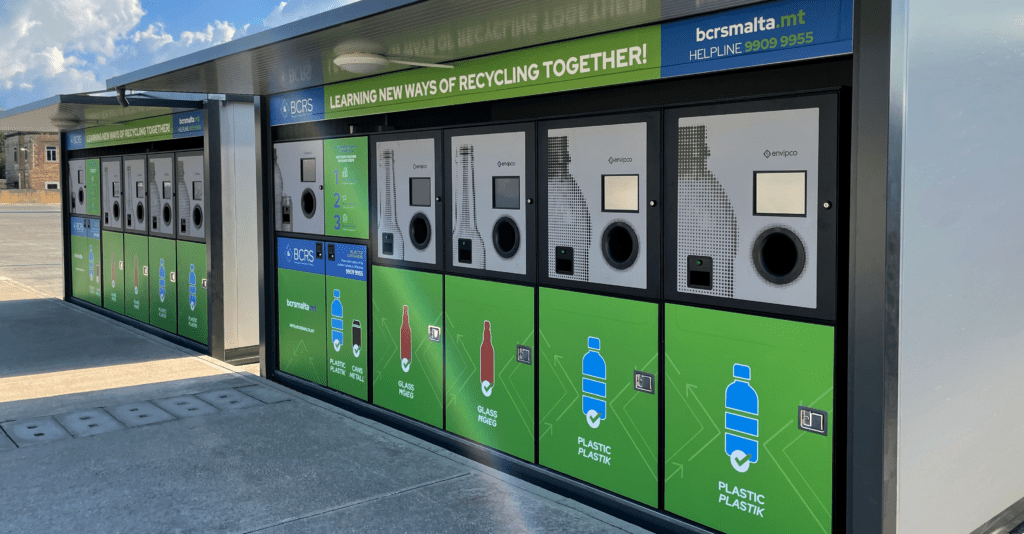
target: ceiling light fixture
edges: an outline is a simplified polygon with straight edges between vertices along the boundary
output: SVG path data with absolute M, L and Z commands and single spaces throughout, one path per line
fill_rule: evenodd
M 334 64 L 344 70 L 357 74 L 370 74 L 378 71 L 382 69 L 390 63 L 413 66 L 432 68 L 439 68 L 454 69 L 452 65 L 415 62 L 388 58 L 378 54 L 365 53 L 359 52 L 340 54 L 334 60 Z

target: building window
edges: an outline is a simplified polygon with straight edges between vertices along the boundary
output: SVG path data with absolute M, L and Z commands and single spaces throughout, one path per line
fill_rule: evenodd
M 46 182 L 45 185 L 45 189 L 50 190 L 58 190 L 59 188 L 59 183 L 57 182 Z
M 57 147 L 53 146 L 46 146 L 46 162 L 55 162 L 58 160 L 57 151 Z

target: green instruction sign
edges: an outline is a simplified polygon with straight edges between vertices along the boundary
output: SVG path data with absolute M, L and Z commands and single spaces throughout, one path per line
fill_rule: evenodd
M 534 319 L 534 288 L 530 287 L 448 276 L 445 280 L 445 308 L 446 430 L 529 461 L 534 461 L 534 402 L 535 380 Z
M 172 333 L 177 333 L 177 282 L 176 241 L 168 239 L 149 237 L 150 278 L 150 324 Z
M 325 228 L 325 235 L 360 239 L 369 239 L 369 185 L 368 162 L 368 141 L 366 137 L 331 139 L 324 140 Z
M 208 344 L 207 273 L 206 244 L 193 242 L 177 241 L 177 273 L 181 278 L 178 284 L 178 334 L 203 344 Z
M 102 240 L 104 275 L 103 307 L 124 315 L 125 310 L 124 243 L 123 234 L 118 232 L 102 231 Z
M 101 184 L 100 159 L 91 159 L 86 161 L 86 209 L 87 215 L 99 217 L 102 211 L 101 200 L 101 192 L 102 188 Z
M 540 419 L 539 460 L 540 464 L 651 506 L 658 506 L 658 399 L 655 387 L 658 382 L 658 304 L 544 288 L 540 288 Z
M 150 319 L 149 310 L 149 239 L 146 235 L 124 234 L 125 268 L 124 272 L 125 284 L 125 315 L 140 321 L 148 323 Z
M 438 274 L 374 266 L 372 279 L 373 299 L 373 403 L 439 428 L 443 426 L 443 351 L 442 338 L 443 304 L 442 275 Z
M 665 343 L 666 361 L 665 422 L 665 510 L 724 532 L 746 532 L 800 534 L 832 532 L 833 394 L 834 333 L 831 327 L 667 304 Z
M 368 385 L 369 381 L 367 362 L 369 358 L 368 341 L 368 329 L 367 266 L 368 250 L 366 246 L 335 243 L 327 243 L 326 278 L 326 296 L 328 376 L 327 386 L 365 401 L 369 399 Z
M 279 366 L 282 371 L 324 386 L 327 386 L 327 357 L 326 353 L 324 297 L 325 285 L 323 242 L 285 238 L 278 238 L 278 278 Z
M 417 69 L 330 85 L 324 88 L 325 118 L 332 119 L 495 100 L 656 79 L 661 75 L 661 26 L 650 26 L 568 41 L 453 63 L 454 69 Z

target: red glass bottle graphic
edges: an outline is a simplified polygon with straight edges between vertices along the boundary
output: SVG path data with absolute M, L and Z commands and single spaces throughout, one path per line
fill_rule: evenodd
M 483 339 L 480 348 L 480 378 L 482 391 L 485 396 L 489 397 L 493 391 L 494 381 L 494 351 L 491 338 L 490 321 L 484 321 Z
M 402 323 L 400 331 L 400 349 L 401 363 L 403 371 L 407 373 L 411 365 L 411 330 L 409 322 L 409 311 L 407 305 L 403 307 L 403 314 Z

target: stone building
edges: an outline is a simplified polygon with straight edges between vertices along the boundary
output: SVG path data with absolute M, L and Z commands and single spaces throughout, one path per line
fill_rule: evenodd
M 5 168 L 6 184 L 0 184 L 9 189 L 28 189 L 32 190 L 59 189 L 60 158 L 61 154 L 58 134 L 41 133 L 15 133 L 4 135 Z

